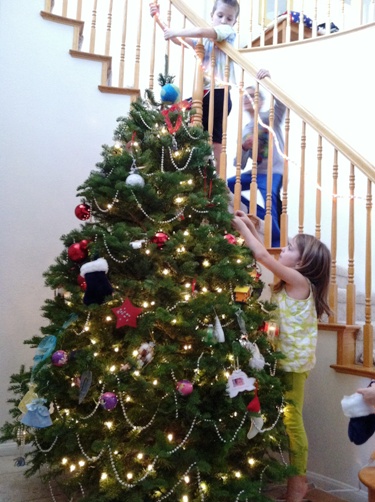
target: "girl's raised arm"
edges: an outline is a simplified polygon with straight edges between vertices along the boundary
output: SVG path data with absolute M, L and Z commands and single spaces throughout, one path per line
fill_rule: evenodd
M 241 211 L 237 211 L 232 222 L 233 227 L 241 234 L 244 239 L 247 246 L 251 249 L 256 260 L 281 280 L 285 282 L 288 293 L 292 296 L 298 298 L 306 298 L 309 293 L 309 284 L 306 278 L 297 270 L 291 266 L 284 265 L 274 258 L 268 251 L 260 240 L 253 222 Z

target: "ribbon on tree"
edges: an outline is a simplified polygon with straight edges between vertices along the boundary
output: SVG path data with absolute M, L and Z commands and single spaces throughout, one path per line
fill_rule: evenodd
M 178 131 L 181 126 L 182 122 L 182 116 L 178 115 L 175 125 L 173 125 L 169 116 L 172 111 L 171 109 L 167 109 L 160 112 L 163 114 L 167 128 L 170 134 L 174 134 Z

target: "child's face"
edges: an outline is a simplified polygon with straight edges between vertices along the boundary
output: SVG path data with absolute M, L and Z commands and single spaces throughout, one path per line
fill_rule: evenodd
M 295 268 L 298 264 L 301 258 L 300 253 L 296 245 L 295 240 L 296 239 L 292 239 L 289 243 L 288 246 L 283 248 L 280 254 L 279 258 L 279 262 L 285 266 L 292 268 Z
M 220 1 L 217 5 L 216 10 L 211 14 L 212 20 L 212 26 L 217 26 L 221 24 L 225 24 L 233 27 L 236 22 L 237 14 L 236 8 L 232 6 L 226 4 Z

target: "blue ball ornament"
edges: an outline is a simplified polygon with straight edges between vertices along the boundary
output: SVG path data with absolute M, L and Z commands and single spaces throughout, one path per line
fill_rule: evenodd
M 170 83 L 165 85 L 161 88 L 161 99 L 163 103 L 168 104 L 172 104 L 176 103 L 180 101 L 180 92 L 179 88 L 175 85 Z

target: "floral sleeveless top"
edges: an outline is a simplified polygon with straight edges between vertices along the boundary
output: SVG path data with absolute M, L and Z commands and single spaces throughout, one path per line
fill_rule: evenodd
M 289 297 L 284 289 L 277 293 L 273 294 L 272 301 L 278 305 L 278 316 L 277 320 L 279 327 L 279 335 L 275 340 L 276 349 L 283 353 L 287 358 L 280 360 L 281 367 L 286 371 L 300 373 L 311 370 L 315 366 L 316 358 L 316 349 L 318 329 L 318 322 L 314 299 L 312 291 L 310 286 L 310 294 L 308 298 L 304 300 L 299 300 Z

